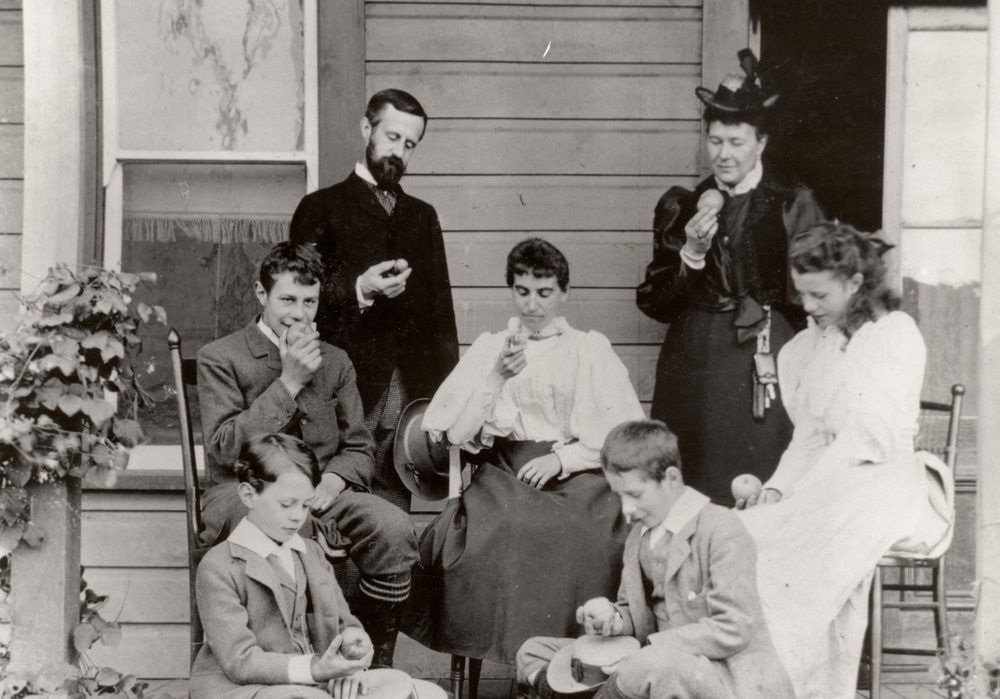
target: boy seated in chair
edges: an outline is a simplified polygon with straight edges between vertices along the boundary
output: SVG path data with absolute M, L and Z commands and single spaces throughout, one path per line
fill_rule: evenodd
M 400 614 L 410 589 L 410 568 L 418 560 L 413 524 L 400 508 L 369 492 L 373 466 L 374 441 L 366 428 L 353 365 L 344 351 L 320 341 L 313 324 L 319 302 L 323 263 L 314 249 L 285 242 L 277 244 L 263 260 L 255 290 L 262 312 L 243 329 L 204 346 L 198 354 L 198 385 L 209 485 L 204 495 L 205 544 L 222 542 L 247 513 L 239 497 L 233 467 L 242 445 L 256 435 L 277 431 L 302 439 L 318 457 L 323 471 L 312 506 L 313 519 L 302 532 L 315 537 L 328 551 L 343 547 L 361 572 L 360 590 L 351 606 L 372 638 L 375 652 L 373 667 L 391 667 Z
M 576 613 L 587 634 L 634 636 L 642 647 L 604 670 L 610 677 L 595 693 L 599 699 L 731 698 L 750 699 L 792 699 L 794 695 L 786 673 L 772 645 L 761 611 L 756 585 L 756 557 L 752 539 L 732 511 L 710 503 L 707 497 L 683 483 L 677 439 L 661 421 L 645 420 L 622 423 L 609 433 L 601 453 L 602 469 L 612 490 L 621 498 L 623 513 L 634 525 L 626 542 L 621 582 L 616 604 L 605 598 L 590 599 Z M 538 637 L 527 640 L 517 654 L 518 679 L 542 699 L 548 699 L 568 690 L 550 686 L 546 671 L 555 654 L 574 640 Z

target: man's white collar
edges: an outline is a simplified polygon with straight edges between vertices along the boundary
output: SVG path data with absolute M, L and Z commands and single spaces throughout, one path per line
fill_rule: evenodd
M 654 546 L 668 532 L 675 535 L 683 529 L 709 502 L 709 498 L 700 492 L 684 485 L 684 490 L 675 502 L 662 522 L 654 527 L 643 527 L 642 532 L 650 531 L 649 546 Z
M 378 186 L 376 181 L 366 164 L 360 161 L 356 162 L 354 171 L 356 175 L 371 185 Z
M 763 175 L 762 161 L 758 158 L 756 164 L 744 178 L 734 186 L 729 186 L 715 178 L 716 185 L 722 191 L 734 196 L 738 196 L 746 193 L 756 188 L 759 184 Z

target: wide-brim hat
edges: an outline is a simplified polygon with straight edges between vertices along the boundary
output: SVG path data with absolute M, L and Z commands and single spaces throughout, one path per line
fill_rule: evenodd
M 365 699 L 448 699 L 445 690 L 437 685 L 425 680 L 411 678 L 408 674 L 402 671 L 388 668 L 382 668 L 364 671 L 363 678 L 368 690 Z
M 430 403 L 429 399 L 421 398 L 412 402 L 403 410 L 398 421 L 394 437 L 393 450 L 393 460 L 396 471 L 401 481 L 410 492 L 424 500 L 440 500 L 448 496 L 449 462 L 448 446 L 443 442 L 433 442 L 428 435 L 421 427 L 425 413 Z
M 618 662 L 639 650 L 641 643 L 632 636 L 616 636 L 584 635 L 557 652 L 548 666 L 546 679 L 553 690 L 559 693 L 572 693 L 585 691 L 601 685 L 608 677 L 601 668 Z
M 735 115 L 761 112 L 773 106 L 779 98 L 779 94 L 775 93 L 768 94 L 761 85 L 759 79 L 757 58 L 750 49 L 743 49 L 737 54 L 744 75 L 730 74 L 722 82 L 716 91 L 703 87 L 696 88 L 696 95 L 707 106 L 719 111 Z

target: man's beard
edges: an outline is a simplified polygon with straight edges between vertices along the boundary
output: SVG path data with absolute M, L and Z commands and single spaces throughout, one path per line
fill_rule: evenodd
M 405 172 L 405 165 L 401 158 L 395 155 L 388 155 L 380 159 L 376 158 L 374 141 L 370 139 L 366 151 L 366 163 L 371 174 L 380 188 L 390 189 L 396 186 Z

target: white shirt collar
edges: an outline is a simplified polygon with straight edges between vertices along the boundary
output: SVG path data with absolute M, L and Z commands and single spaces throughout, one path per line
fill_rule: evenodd
M 257 322 L 257 326 L 261 333 L 273 344 L 278 347 L 280 347 L 280 339 L 270 327 L 263 321 L 263 317 L 260 316 Z
M 668 532 L 672 535 L 679 533 L 709 502 L 709 498 L 698 491 L 684 485 L 684 490 L 675 502 L 662 522 L 651 528 L 643 526 L 642 534 L 650 530 L 649 544 L 651 548 Z
M 266 560 L 271 554 L 276 554 L 280 563 L 293 580 L 295 579 L 295 568 L 291 554 L 293 550 L 303 553 L 307 550 L 304 541 L 299 534 L 295 534 L 281 546 L 264 533 L 261 529 L 247 518 L 243 518 L 227 537 L 227 541 L 243 547 Z
M 368 183 L 374 186 L 378 186 L 376 181 L 366 164 L 360 161 L 355 164 L 354 171 L 356 175 Z
M 715 178 L 716 185 L 722 191 L 734 196 L 738 196 L 746 193 L 756 188 L 759 184 L 763 175 L 762 161 L 758 158 L 756 164 L 746 176 L 734 186 L 729 186 Z

